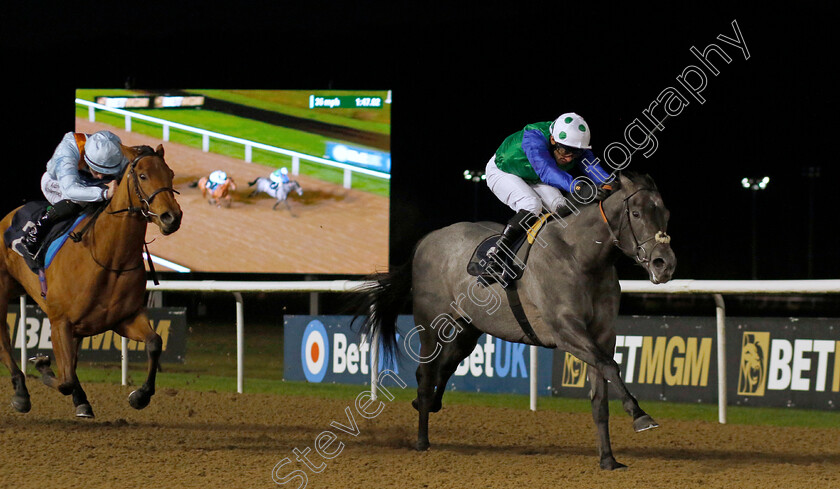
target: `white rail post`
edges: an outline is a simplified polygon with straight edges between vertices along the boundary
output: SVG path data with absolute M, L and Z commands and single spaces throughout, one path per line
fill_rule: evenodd
M 209 134 L 205 133 L 202 136 L 202 151 L 205 152 L 209 152 L 210 140 Z
M 538 346 L 531 345 L 529 349 L 530 355 L 530 411 L 537 411 L 537 401 L 538 387 L 537 383 L 538 357 Z
M 128 338 L 122 336 L 121 341 L 121 385 L 126 386 L 128 378 Z
M 25 335 L 27 318 L 26 307 L 26 294 L 20 296 L 19 305 L 20 303 L 20 320 L 18 329 L 21 346 L 21 363 L 20 367 L 24 374 L 26 373 L 27 363 L 28 359 L 27 356 L 26 333 Z
M 89 122 L 95 122 L 95 109 L 93 106 L 89 106 L 88 109 L 88 116 Z
M 370 391 L 372 400 L 377 400 L 378 382 L 379 354 L 379 339 L 378 334 L 372 334 L 371 345 L 371 359 L 370 363 L 371 367 L 371 386 Z
M 128 133 L 132 131 L 132 119 L 130 115 L 126 114 L 125 117 L 125 129 Z
M 162 137 L 163 141 L 167 141 L 168 143 L 170 136 L 170 126 L 167 124 L 163 124 L 162 127 Z
M 726 424 L 727 420 L 727 383 L 725 353 L 726 348 L 725 331 L 725 305 L 721 294 L 714 294 L 714 298 L 716 306 L 717 332 L 718 387 L 719 409 L 719 423 Z
M 242 296 L 240 292 L 234 292 L 234 296 L 236 300 L 236 325 L 237 347 L 237 393 L 244 393 L 244 304 Z
M 299 156 L 295 155 L 292 156 L 292 160 L 291 167 L 292 165 L 292 170 L 291 170 L 293 175 L 298 175 L 300 170 L 300 160 Z
M 252 162 L 252 145 L 246 144 L 244 147 L 245 150 L 244 155 L 244 161 L 249 163 Z
M 344 169 L 343 180 L 343 187 L 349 189 L 351 188 L 352 182 L 352 172 L 350 169 L 346 168 Z

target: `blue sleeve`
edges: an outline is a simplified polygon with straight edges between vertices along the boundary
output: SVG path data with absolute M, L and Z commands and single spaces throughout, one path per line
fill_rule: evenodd
M 526 130 L 523 134 L 523 138 L 522 147 L 532 167 L 539 177 L 542 182 L 567 192 L 571 192 L 570 188 L 573 178 L 570 174 L 560 169 L 557 165 L 554 159 L 550 154 L 547 141 L 542 133 L 537 130 Z
M 590 178 L 594 181 L 600 184 L 611 182 L 614 178 L 613 176 L 603 170 L 598 161 L 591 150 L 586 150 L 580 158 L 578 162 L 578 167 Z

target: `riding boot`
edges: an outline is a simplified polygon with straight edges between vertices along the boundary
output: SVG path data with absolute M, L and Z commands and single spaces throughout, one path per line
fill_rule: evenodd
M 495 246 L 488 250 L 487 255 L 491 266 L 497 270 L 499 265 L 497 262 L 501 261 L 505 264 L 505 268 L 512 269 L 512 264 L 513 260 L 510 256 L 515 252 L 514 247 L 519 240 L 523 237 L 531 223 L 537 218 L 534 214 L 526 210 L 520 210 L 509 220 L 500 237 Z
M 44 240 L 47 235 L 55 224 L 80 210 L 81 206 L 69 200 L 62 200 L 53 205 L 49 206 L 42 216 L 28 229 L 27 233 L 23 238 L 22 245 L 26 251 L 33 260 L 38 256 Z

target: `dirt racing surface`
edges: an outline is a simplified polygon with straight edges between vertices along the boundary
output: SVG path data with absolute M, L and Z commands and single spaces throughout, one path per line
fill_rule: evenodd
M 307 475 L 306 488 L 540 488 L 547 487 L 648 488 L 840 488 L 840 444 L 837 430 L 825 429 L 751 427 L 659 419 L 661 429 L 633 434 L 629 417 L 612 413 L 613 448 L 617 459 L 630 467 L 623 471 L 605 472 L 598 469 L 593 425 L 590 415 L 451 405 L 430 417 L 431 451 L 419 453 L 412 449 L 416 434 L 416 414 L 407 401 L 384 402 L 380 415 L 365 420 L 348 400 L 159 389 L 146 410 L 136 412 L 126 404 L 130 388 L 106 384 L 86 384 L 85 388 L 97 417 L 91 420 L 74 419 L 72 401 L 29 377 L 33 408 L 29 414 L 17 414 L 7 405 L 12 392 L 7 376 L 0 383 L 0 486 L 18 489 L 80 487 L 251 488 L 304 487 L 302 478 L 291 475 L 296 469 Z M 316 438 L 327 430 L 337 437 L 329 447 L 322 436 L 323 452 L 339 452 L 327 461 L 313 451 Z M 271 473 L 285 457 L 291 461 L 274 472 L 278 479 L 289 476 L 287 485 L 277 486 Z M 295 459 L 294 448 L 303 454 L 309 446 L 306 457 L 319 474 Z M 330 425 L 333 421 L 358 434 L 354 436 Z M 655 403 L 645 407 L 656 418 Z
M 351 189 L 301 175 L 294 177 L 305 191 L 301 197 L 293 193 L 288 200 L 290 211 L 281 203 L 277 210 L 271 210 L 276 200 L 264 194 L 252 197 L 248 183 L 258 177 L 267 177 L 274 168 L 200 150 L 77 118 L 76 131 L 90 133 L 105 129 L 116 133 L 127 146 L 164 144 L 166 161 L 175 174 L 174 184 L 183 213 L 181 229 L 169 236 L 162 236 L 156 226 L 148 226 L 147 241 L 156 239 L 149 247 L 151 253 L 194 271 L 215 272 L 349 274 L 365 274 L 387 270 L 388 258 L 389 198 Z M 211 206 L 198 189 L 188 185 L 220 168 L 233 178 L 237 186 L 230 208 Z

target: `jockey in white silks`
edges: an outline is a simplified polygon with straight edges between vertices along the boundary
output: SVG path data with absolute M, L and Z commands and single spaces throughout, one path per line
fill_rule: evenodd
M 16 249 L 17 253 L 27 252 L 33 259 L 39 254 L 43 239 L 56 223 L 79 213 L 86 204 L 109 200 L 113 196 L 117 183 L 115 178 L 122 173 L 129 162 L 123 153 L 121 139 L 109 131 L 100 131 L 93 134 L 88 134 L 69 132 L 65 134 L 48 163 L 41 180 L 41 188 L 44 195 L 51 204 L 41 218 L 30 227 L 22 242 L 23 250 Z

